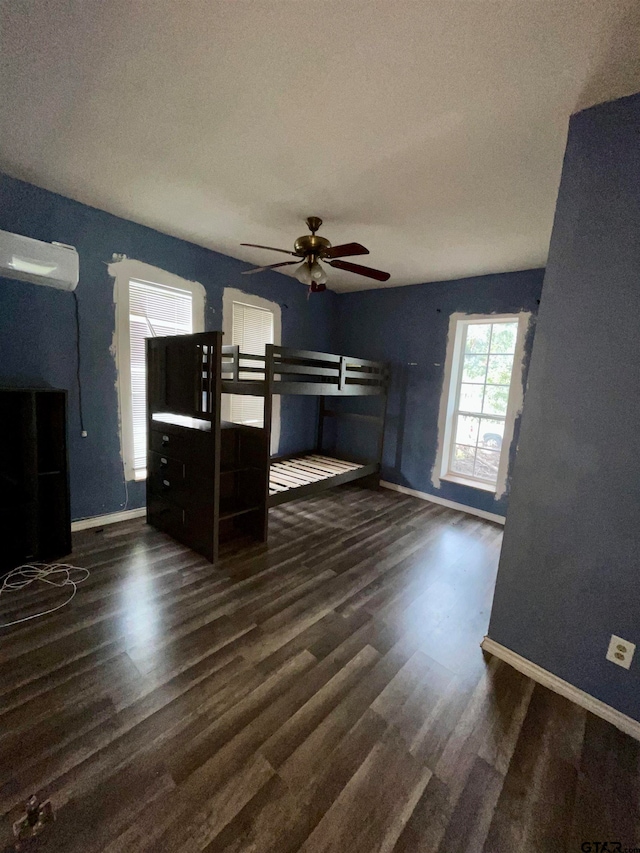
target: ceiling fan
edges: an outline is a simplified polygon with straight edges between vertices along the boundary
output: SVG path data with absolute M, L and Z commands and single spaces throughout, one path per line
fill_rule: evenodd
M 322 224 L 322 219 L 312 215 L 305 220 L 312 234 L 298 237 L 294 244 L 294 251 L 246 243 L 240 245 L 276 251 L 294 256 L 297 260 L 278 263 L 260 267 L 242 272 L 247 275 L 290 265 L 300 264 L 294 274 L 301 283 L 309 286 L 311 292 L 320 292 L 326 290 L 327 274 L 321 262 L 336 268 L 381 281 L 387 281 L 391 274 L 379 270 L 342 260 L 345 257 L 369 254 L 368 249 L 357 243 L 349 243 L 336 246 L 332 246 L 328 239 L 315 235 Z

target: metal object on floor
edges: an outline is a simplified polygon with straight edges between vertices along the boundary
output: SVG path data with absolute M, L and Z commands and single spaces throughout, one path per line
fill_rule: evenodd
M 40 834 L 47 826 L 55 820 L 55 816 L 50 799 L 41 803 L 35 795 L 32 795 L 27 802 L 25 815 L 13 824 L 14 836 L 19 840 L 15 846 L 15 851 L 20 851 L 30 849 L 22 843 L 27 842 L 31 839 Z

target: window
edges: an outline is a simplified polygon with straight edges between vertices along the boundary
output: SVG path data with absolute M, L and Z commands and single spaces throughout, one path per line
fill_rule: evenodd
M 448 383 L 444 401 L 444 440 L 440 452 L 440 478 L 500 493 L 504 490 L 509 447 L 513 434 L 513 423 L 522 398 L 521 382 L 517 382 L 517 371 L 522 360 L 522 346 L 529 315 L 494 316 L 478 318 L 453 316 L 450 331 L 450 347 L 447 356 Z
M 223 343 L 238 345 L 241 352 L 258 355 L 264 355 L 266 343 L 281 344 L 281 308 L 276 302 L 246 293 L 234 288 L 225 288 L 223 295 Z M 264 397 L 222 394 L 222 419 L 256 426 L 262 426 L 264 415 Z M 278 452 L 280 439 L 280 396 L 276 394 L 273 398 L 271 425 L 271 451 L 274 455 Z M 244 374 L 240 371 L 241 378 L 255 377 L 261 378 L 260 374 Z M 244 366 L 256 366 L 255 362 L 245 362 Z
M 164 272 L 135 261 L 124 260 L 110 265 L 109 272 L 116 277 L 116 350 L 123 459 L 126 479 L 146 479 L 147 442 L 146 437 L 146 338 L 185 334 L 202 331 L 204 326 L 204 290 L 201 285 L 183 280 Z
M 274 316 L 271 310 L 240 302 L 232 301 L 232 344 L 239 346 L 240 352 L 253 355 L 265 355 L 265 345 L 274 343 Z M 264 427 L 264 398 L 239 395 L 231 395 L 231 421 L 248 425 Z M 262 379 L 265 375 L 240 372 L 240 378 L 253 378 Z M 245 362 L 244 366 L 257 366 L 252 362 Z

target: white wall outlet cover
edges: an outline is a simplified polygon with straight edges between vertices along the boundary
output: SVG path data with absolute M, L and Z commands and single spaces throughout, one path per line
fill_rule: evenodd
M 607 660 L 629 670 L 636 648 L 635 644 L 629 642 L 615 635 L 612 635 L 606 656 Z

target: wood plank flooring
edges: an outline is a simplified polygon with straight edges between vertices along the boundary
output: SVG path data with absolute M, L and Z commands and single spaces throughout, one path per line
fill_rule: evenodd
M 72 561 L 92 572 L 71 605 L 55 614 L 0 632 L 0 848 L 11 839 L 11 826 L 31 793 L 51 798 L 58 818 L 41 838 L 36 850 L 60 853 L 202 853 L 512 853 L 581 851 L 585 842 L 620 842 L 621 849 L 640 847 L 640 744 L 480 651 L 479 644 L 487 625 L 502 532 L 496 525 L 403 495 L 350 485 L 271 510 L 271 543 L 227 546 L 217 567 L 138 520 L 76 534 Z M 17 595 L 0 604 L 0 623 L 18 617 L 60 594 L 50 589 Z

